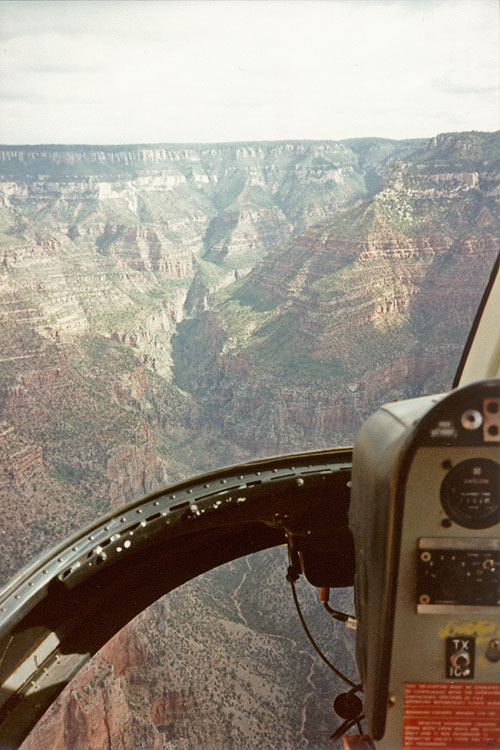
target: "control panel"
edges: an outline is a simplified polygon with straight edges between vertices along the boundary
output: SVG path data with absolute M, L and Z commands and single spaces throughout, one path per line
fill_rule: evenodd
M 354 489 L 350 515 L 356 553 L 356 601 L 358 621 L 357 661 L 365 690 L 365 708 L 370 734 L 379 750 L 440 748 L 478 750 L 500 746 L 500 380 L 489 380 L 471 384 L 449 394 L 386 405 L 366 422 L 354 451 L 352 480 Z
M 417 555 L 417 590 L 416 594 L 417 612 L 423 614 L 441 613 L 445 614 L 470 613 L 472 608 L 480 608 L 482 612 L 485 607 L 492 607 L 494 613 L 500 603 L 500 539 L 460 539 L 436 537 L 423 537 L 418 540 Z

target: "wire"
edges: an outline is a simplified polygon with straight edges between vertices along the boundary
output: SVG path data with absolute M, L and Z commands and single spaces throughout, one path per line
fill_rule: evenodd
M 299 604 L 295 584 L 295 580 L 299 577 L 294 572 L 294 568 L 291 550 L 289 546 L 288 552 L 291 565 L 288 570 L 287 580 L 288 580 L 291 586 L 292 594 L 297 613 L 302 626 L 307 637 L 314 650 L 322 660 L 330 669 L 335 675 L 345 682 L 356 691 L 361 691 L 362 689 L 361 685 L 352 681 L 335 667 L 322 652 L 314 640 L 306 624 Z
M 364 715 L 361 715 L 355 719 L 346 719 L 334 732 L 330 737 L 330 741 L 335 741 L 339 739 L 346 734 L 347 731 L 356 725 L 357 728 L 361 735 L 363 733 L 359 722 L 364 719 Z
M 361 685 L 355 683 L 336 668 L 323 653 L 317 645 L 312 636 L 306 624 L 298 601 L 295 584 L 293 581 L 290 581 L 294 602 L 301 624 L 310 643 L 318 655 L 322 660 L 331 670 L 335 675 L 357 691 L 361 691 Z
M 323 602 L 323 605 L 327 612 L 335 619 L 343 622 L 347 622 L 350 618 L 351 620 L 355 619 L 348 615 L 339 611 L 335 610 L 329 606 L 328 602 Z
M 346 623 L 350 626 L 355 628 L 356 624 L 356 618 L 334 609 L 330 607 L 328 603 L 329 599 L 329 595 L 330 589 L 327 587 L 320 587 L 320 599 L 325 609 L 333 618 Z

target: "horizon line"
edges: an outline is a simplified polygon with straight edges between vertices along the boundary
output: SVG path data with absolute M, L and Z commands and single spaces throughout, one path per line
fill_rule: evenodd
M 500 128 L 495 130 L 475 130 L 443 131 L 433 135 L 398 138 L 377 135 L 373 136 L 356 136 L 344 138 L 294 138 L 238 140 L 230 141 L 173 141 L 129 142 L 121 143 L 113 142 L 105 143 L 99 142 L 93 143 L 73 142 L 4 143 L 0 143 L 0 149 L 11 148 L 61 148 L 119 148 L 167 146 L 174 147 L 231 146 L 240 145 L 263 144 L 298 143 L 338 143 L 367 140 L 395 142 L 422 141 L 441 136 L 463 134 L 474 134 L 493 135 L 500 132 Z

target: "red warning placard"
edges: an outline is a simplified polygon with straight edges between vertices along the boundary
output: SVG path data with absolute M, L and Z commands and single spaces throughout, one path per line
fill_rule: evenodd
M 436 748 L 446 748 L 446 750 L 492 750 L 500 747 L 500 684 L 478 684 L 461 682 L 439 683 L 405 683 L 404 696 L 403 739 L 403 749 L 432 750 Z

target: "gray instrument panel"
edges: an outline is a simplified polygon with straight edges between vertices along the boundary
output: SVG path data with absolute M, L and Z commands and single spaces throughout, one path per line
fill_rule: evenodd
M 411 462 L 405 489 L 389 685 L 387 721 L 384 737 L 376 744 L 380 750 L 462 746 L 473 750 L 499 746 L 498 708 L 500 673 L 500 499 L 499 495 L 500 461 L 499 438 L 500 398 L 482 393 L 480 383 L 464 389 L 471 395 L 469 403 L 462 404 L 460 410 L 450 414 L 443 402 L 442 418 L 437 417 L 421 440 Z

